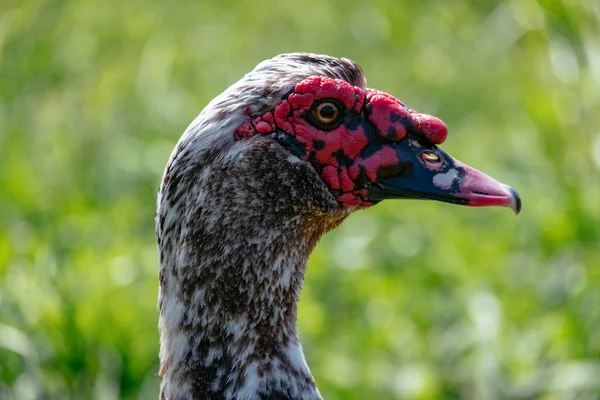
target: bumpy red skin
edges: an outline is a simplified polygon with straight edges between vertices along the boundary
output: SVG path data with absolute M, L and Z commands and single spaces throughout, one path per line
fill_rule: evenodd
M 251 117 L 235 131 L 235 140 L 259 134 L 270 135 L 274 140 L 285 141 L 287 135 L 293 136 L 304 148 L 298 156 L 303 160 L 309 160 L 333 193 L 341 205 L 349 207 L 367 207 L 373 204 L 366 199 L 367 186 L 375 182 L 379 168 L 396 165 L 399 161 L 392 145 L 380 146 L 375 152 L 369 151 L 366 156 L 361 155 L 375 135 L 378 141 L 398 142 L 404 139 L 408 133 L 419 133 L 433 144 L 441 144 L 446 139 L 447 129 L 444 123 L 436 117 L 415 112 L 394 97 L 386 93 L 371 89 L 363 90 L 343 80 L 317 76 L 308 78 L 297 84 L 292 92 L 277 105 L 273 110 L 258 116 Z M 335 99 L 345 107 L 347 118 L 336 128 L 329 130 L 322 130 L 312 125 L 306 117 L 315 103 L 324 99 Z M 372 132 L 369 138 L 365 131 L 365 127 L 370 122 Z M 363 173 L 360 184 L 356 182 L 362 169 Z M 357 115 L 361 123 L 356 123 Z

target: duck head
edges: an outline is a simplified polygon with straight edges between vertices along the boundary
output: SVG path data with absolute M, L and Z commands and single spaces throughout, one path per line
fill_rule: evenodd
M 348 207 L 368 207 L 386 199 L 429 199 L 469 206 L 507 206 L 518 214 L 521 207 L 520 197 L 514 189 L 455 159 L 438 147 L 447 138 L 447 128 L 441 119 L 414 111 L 393 96 L 380 91 L 353 85 L 344 79 L 321 76 L 313 76 L 301 80 L 270 110 L 259 115 L 251 115 L 235 132 L 235 139 L 239 140 L 256 135 L 268 136 L 282 145 L 295 157 L 311 163 L 340 205 Z

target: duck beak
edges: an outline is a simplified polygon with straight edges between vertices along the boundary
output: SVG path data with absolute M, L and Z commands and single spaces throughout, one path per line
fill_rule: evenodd
M 455 159 L 434 145 L 425 147 L 413 140 L 405 140 L 401 143 L 396 143 L 393 147 L 397 157 L 398 163 L 396 168 L 387 168 L 378 174 L 378 179 L 370 185 L 367 191 L 367 198 L 374 203 L 386 199 L 431 199 L 456 204 L 476 207 L 489 206 L 499 206 L 511 208 L 517 215 L 521 209 L 521 200 L 516 190 L 469 166 Z

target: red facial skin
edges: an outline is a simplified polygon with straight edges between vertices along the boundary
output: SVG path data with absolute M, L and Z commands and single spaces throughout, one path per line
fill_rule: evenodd
M 426 138 L 433 144 L 441 144 L 446 139 L 447 129 L 444 123 L 436 117 L 415 112 L 391 95 L 372 89 L 361 89 L 343 80 L 317 76 L 308 78 L 297 84 L 292 92 L 271 111 L 255 117 L 251 117 L 235 131 L 235 140 L 259 134 L 267 135 L 284 144 L 292 140 L 299 159 L 310 161 L 341 205 L 351 207 L 367 207 L 373 204 L 366 199 L 367 186 L 376 181 L 378 171 L 386 167 L 392 167 L 400 162 L 392 146 L 376 146 L 373 151 L 365 151 L 371 142 L 398 142 L 404 139 L 408 132 L 417 133 Z M 333 99 L 343 106 L 345 116 L 339 125 L 329 130 L 317 128 L 307 117 L 315 103 L 325 99 Z

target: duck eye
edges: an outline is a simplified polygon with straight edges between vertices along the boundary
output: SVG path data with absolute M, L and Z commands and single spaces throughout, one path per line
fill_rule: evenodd
M 334 101 L 327 100 L 317 104 L 313 109 L 312 114 L 313 119 L 317 124 L 321 128 L 326 129 L 330 129 L 334 128 L 336 124 L 340 122 L 343 116 L 340 106 Z
M 421 156 L 424 161 L 429 163 L 436 164 L 441 162 L 441 158 L 436 154 L 432 151 L 427 150 L 422 152 Z
M 337 107 L 334 103 L 329 102 L 325 102 L 318 105 L 316 109 L 316 117 L 320 122 L 329 124 L 336 120 L 339 111 Z

